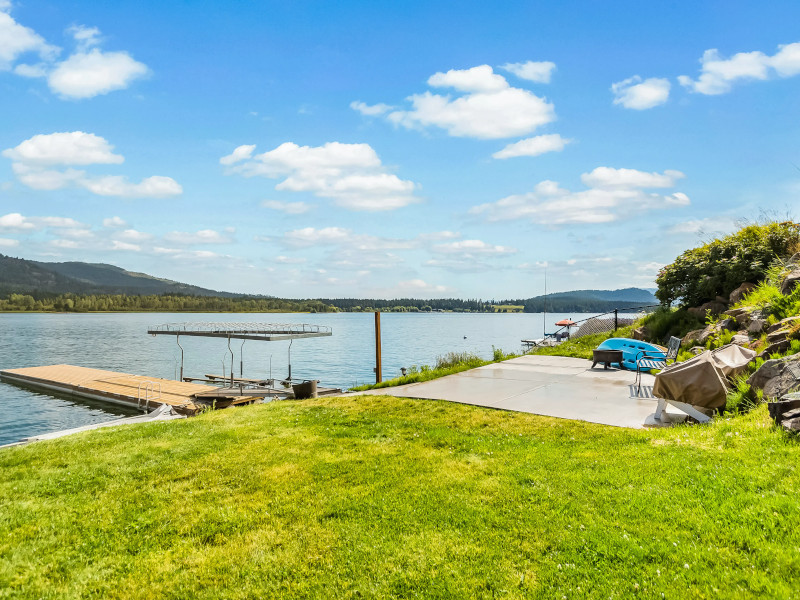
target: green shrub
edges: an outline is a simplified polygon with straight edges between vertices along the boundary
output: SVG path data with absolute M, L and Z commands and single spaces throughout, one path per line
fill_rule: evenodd
M 476 366 L 480 366 L 485 363 L 481 358 L 474 354 L 469 352 L 449 352 L 449 353 L 436 357 L 435 369 L 445 369 L 463 364 L 467 364 L 476 363 Z
M 671 264 L 661 269 L 656 281 L 658 288 L 655 294 L 662 304 L 670 306 L 674 301 L 687 306 L 697 306 L 718 296 L 726 296 L 743 282 L 757 283 L 764 280 L 775 260 L 792 255 L 800 245 L 800 226 L 792 222 L 747 225 L 737 232 L 686 251 Z
M 690 313 L 684 308 L 675 309 L 662 307 L 654 312 L 644 317 L 641 323 L 647 330 L 651 339 L 661 343 L 667 341 L 670 336 L 683 337 L 690 331 L 702 328 L 705 326 L 704 320 Z
M 790 294 L 784 296 L 779 294 L 772 302 L 769 308 L 770 312 L 775 318 L 775 322 L 788 317 L 800 314 L 800 286 L 796 286 Z
M 747 382 L 747 375 L 741 375 L 734 380 L 732 389 L 727 393 L 725 411 L 733 413 L 745 413 L 750 411 L 763 401 L 763 390 L 757 389 L 753 389 Z

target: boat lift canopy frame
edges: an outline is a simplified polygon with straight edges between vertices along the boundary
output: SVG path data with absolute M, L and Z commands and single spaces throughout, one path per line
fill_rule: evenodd
M 231 387 L 234 381 L 233 368 L 233 351 L 230 347 L 231 339 L 243 339 L 242 346 L 246 340 L 276 341 L 290 340 L 289 356 L 291 356 L 291 343 L 294 339 L 331 336 L 332 332 L 330 327 L 310 324 L 286 324 L 264 323 L 230 322 L 197 322 L 195 323 L 172 323 L 160 325 L 148 329 L 148 335 L 174 335 L 181 351 L 180 381 L 184 380 L 184 352 L 179 340 L 180 336 L 187 336 L 223 338 L 228 340 L 228 349 L 231 354 Z M 291 359 L 289 359 L 289 375 L 287 379 L 291 380 Z
M 200 322 L 198 323 L 174 323 L 161 325 L 148 329 L 148 334 L 154 335 L 164 335 L 214 337 L 232 339 L 272 341 L 289 340 L 303 338 L 331 336 L 332 332 L 330 327 L 317 325 L 301 324 L 246 323 L 242 322 Z

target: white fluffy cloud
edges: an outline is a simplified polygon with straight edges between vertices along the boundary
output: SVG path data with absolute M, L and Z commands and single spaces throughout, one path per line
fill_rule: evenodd
M 28 53 L 36 53 L 42 59 L 48 59 L 57 54 L 58 48 L 47 44 L 43 38 L 30 28 L 21 25 L 15 21 L 8 12 L 10 4 L 0 4 L 0 70 L 9 70 L 19 57 Z
M 223 160 L 228 167 L 227 174 L 237 173 L 247 177 L 260 176 L 282 180 L 275 187 L 276 191 L 309 192 L 317 196 L 331 199 L 339 206 L 353 210 L 379 211 L 400 208 L 418 201 L 413 195 L 415 184 L 387 172 L 376 152 L 367 144 L 350 144 L 330 142 L 318 147 L 300 146 L 289 141 L 270 151 L 252 157 L 252 150 L 240 151 L 241 146 Z
M 93 48 L 85 52 L 77 52 L 55 66 L 48 76 L 48 86 L 61 97 L 71 99 L 83 99 L 105 94 L 116 90 L 128 88 L 131 82 L 148 74 L 149 70 L 144 64 L 137 61 L 124 51 L 104 52 L 97 48 Z
M 35 135 L 15 147 L 3 150 L 2 155 L 12 160 L 12 168 L 20 182 L 33 189 L 50 191 L 72 186 L 83 188 L 97 195 L 137 198 L 142 197 L 162 198 L 182 194 L 182 188 L 173 178 L 162 176 L 145 177 L 140 183 L 131 183 L 126 177 L 118 175 L 92 176 L 81 170 L 65 168 L 73 165 L 86 166 L 98 164 L 121 164 L 125 158 L 112 152 L 113 146 L 103 138 L 94 134 L 77 131 Z
M 46 43 L 44 39 L 34 31 L 17 23 L 8 13 L 10 3 L 0 3 L 0 70 L 13 69 L 17 75 L 34 78 L 46 78 L 50 90 L 65 99 L 84 99 L 126 88 L 135 80 L 146 76 L 149 72 L 147 66 L 137 61 L 124 51 L 106 52 L 97 47 L 100 42 L 100 30 L 94 27 L 72 26 L 66 31 L 73 36 L 76 46 L 75 51 L 64 60 L 57 60 L 60 49 Z M 40 62 L 15 64 L 22 56 L 36 52 Z
M 393 109 L 393 107 L 386 104 L 380 103 L 373 105 L 367 105 L 366 103 L 359 101 L 354 101 L 349 105 L 352 109 L 357 111 L 366 116 L 379 116 Z
M 15 239 L 7 238 L 0 238 L 0 247 L 7 248 L 15 247 L 19 245 L 19 241 Z
M 131 183 L 125 176 L 103 176 L 101 177 L 85 178 L 80 180 L 79 184 L 93 193 L 102 196 L 113 196 L 133 198 L 161 198 L 179 195 L 183 192 L 182 187 L 173 178 L 162 176 L 151 176 L 143 179 L 138 183 Z
M 8 231 L 27 232 L 41 230 L 45 228 L 64 229 L 69 229 L 73 231 L 84 230 L 88 229 L 88 226 L 71 218 L 50 216 L 40 217 L 27 217 L 19 213 L 10 213 L 0 217 L 0 231 Z
M 437 253 L 448 254 L 469 255 L 498 256 L 516 253 L 517 249 L 507 246 L 493 245 L 477 239 L 463 240 L 435 245 L 432 250 Z
M 632 214 L 655 210 L 687 206 L 691 201 L 682 191 L 666 194 L 647 191 L 651 189 L 673 187 L 684 175 L 678 171 L 668 170 L 663 173 L 651 173 L 630 169 L 616 169 L 608 167 L 598 167 L 591 172 L 583 174 L 581 180 L 589 189 L 575 192 L 562 188 L 554 181 L 541 181 L 531 193 L 509 196 L 498 201 L 477 206 L 470 209 L 470 213 L 492 221 L 527 219 L 538 224 L 558 226 L 568 224 L 592 224 L 613 222 Z
M 100 136 L 79 131 L 36 135 L 24 141 L 17 146 L 3 151 L 2 155 L 16 162 L 24 163 L 30 166 L 113 164 L 119 164 L 124 161 L 124 157 L 113 153 L 113 146 Z
M 553 105 L 527 90 L 511 87 L 504 77 L 494 72 L 490 65 L 482 65 L 467 69 L 435 73 L 428 80 L 429 86 L 451 88 L 461 95 L 455 97 L 428 92 L 410 96 L 411 107 L 407 110 L 394 110 L 385 115 L 391 123 L 408 128 L 439 127 L 452 136 L 491 139 L 511 137 L 529 134 L 539 127 L 554 120 L 555 116 Z M 354 103 L 353 108 L 363 113 L 366 105 Z M 385 112 L 382 105 L 374 105 L 381 106 L 381 112 L 375 109 L 377 115 Z
M 18 231 L 35 229 L 36 225 L 20 213 L 10 213 L 0 217 L 0 231 L 7 231 L 9 230 Z
M 536 156 L 550 152 L 561 151 L 571 140 L 563 138 L 558 134 L 549 134 L 524 139 L 508 145 L 500 151 L 496 152 L 491 156 L 496 159 L 504 159 L 523 156 Z
M 103 222 L 103 227 L 114 228 L 125 227 L 127 224 L 123 219 L 117 216 L 112 217 L 104 219 Z
M 140 245 L 124 242 L 117 240 L 113 240 L 112 243 L 111 250 L 118 251 L 128 251 L 139 252 L 142 250 Z
M 220 158 L 219 163 L 225 166 L 228 166 L 240 161 L 250 159 L 257 145 L 242 145 L 234 149 L 234 150 L 231 154 Z
M 667 79 L 659 78 L 649 78 L 644 80 L 638 75 L 611 85 L 611 91 L 615 95 L 614 104 L 619 104 L 626 108 L 637 110 L 645 110 L 666 103 L 668 99 L 671 85 Z
M 723 58 L 717 49 L 708 49 L 701 59 L 701 74 L 695 81 L 690 76 L 679 76 L 679 81 L 682 85 L 695 92 L 707 95 L 717 95 L 729 92 L 732 88 L 733 84 L 742 81 L 766 80 L 773 74 L 784 78 L 800 74 L 800 42 L 779 46 L 777 52 L 772 57 L 759 51 L 737 53 L 729 58 Z
M 551 79 L 552 73 L 556 68 L 555 63 L 547 61 L 540 62 L 532 61 L 528 61 L 523 63 L 508 63 L 500 66 L 500 68 L 509 72 L 520 78 L 539 83 L 549 83 Z

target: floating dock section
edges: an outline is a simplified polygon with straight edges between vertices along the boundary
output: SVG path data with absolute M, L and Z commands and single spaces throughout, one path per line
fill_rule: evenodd
M 214 386 L 184 382 L 62 364 L 55 365 L 4 370 L 0 371 L 0 379 L 7 382 L 45 390 L 149 410 L 165 405 L 172 407 L 181 414 L 194 414 L 208 405 L 197 398 L 201 395 L 219 392 L 219 388 Z M 242 398 L 242 401 L 252 401 L 252 398 Z

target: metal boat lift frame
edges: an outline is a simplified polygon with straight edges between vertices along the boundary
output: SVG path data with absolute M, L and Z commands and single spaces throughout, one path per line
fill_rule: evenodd
M 238 322 L 198 322 L 194 323 L 172 323 L 160 325 L 148 329 L 147 333 L 154 336 L 159 335 L 174 335 L 181 352 L 180 380 L 184 381 L 184 350 L 180 343 L 180 336 L 209 337 L 223 338 L 228 340 L 228 349 L 231 355 L 231 372 L 230 376 L 231 388 L 234 384 L 233 363 L 234 355 L 230 345 L 231 339 L 242 339 L 242 347 L 247 340 L 275 341 L 289 340 L 289 372 L 288 379 L 291 380 L 291 342 L 295 339 L 332 336 L 332 332 L 330 327 L 318 325 L 304 324 L 289 324 Z M 241 359 L 240 370 L 243 371 L 243 359 Z

